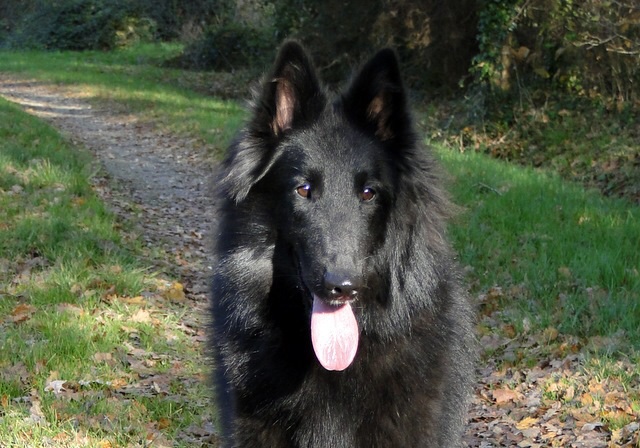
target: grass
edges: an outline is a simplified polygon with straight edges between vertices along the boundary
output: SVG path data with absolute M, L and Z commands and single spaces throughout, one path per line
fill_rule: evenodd
M 153 272 L 135 233 L 113 215 L 96 196 L 89 181 L 92 170 L 91 160 L 87 153 L 70 146 L 53 129 L 2 100 L 0 104 L 0 446 L 126 446 L 144 441 L 158 432 L 159 425 L 166 434 L 173 434 L 196 422 L 208 405 L 202 357 L 193 341 L 180 329 L 179 318 L 186 309 L 163 299 L 163 290 L 172 283 Z M 167 388 L 166 394 L 146 390 L 140 379 L 150 376 L 163 388 Z M 55 380 L 66 381 L 66 391 L 56 394 L 46 389 Z M 183 390 L 178 401 L 171 388 Z M 152 364 L 155 368 L 152 375 L 144 369 Z M 130 399 L 114 399 L 119 393 Z
M 0 446 L 148 446 L 151 439 L 158 445 L 189 446 L 184 434 L 191 427 L 202 428 L 212 417 L 203 375 L 206 368 L 197 344 L 179 321 L 188 310 L 183 305 L 166 300 L 164 293 L 174 282 L 153 272 L 150 261 L 133 231 L 113 216 L 93 192 L 89 179 L 94 173 L 89 156 L 61 139 L 53 129 L 0 101 Z M 476 153 L 453 151 L 434 141 L 437 153 L 451 177 L 450 186 L 456 202 L 466 209 L 452 224 L 451 234 L 481 312 L 480 335 L 498 333 L 510 339 L 535 338 L 542 348 L 530 353 L 520 346 L 513 359 L 523 368 L 536 366 L 542 356 L 562 358 L 576 346 L 588 348 L 584 364 L 585 376 L 617 382 L 633 391 L 640 375 L 637 368 L 617 368 L 620 355 L 637 363 L 640 344 L 640 210 L 630 203 L 603 197 L 544 170 L 518 167 Z M 219 150 L 224 147 L 245 115 L 238 103 L 204 96 L 191 90 L 194 75 L 156 66 L 179 50 L 173 45 L 144 46 L 112 53 L 0 53 L 0 71 L 14 72 L 24 77 L 72 85 L 92 101 L 137 114 L 170 131 L 186 134 Z M 57 394 L 44 390 L 55 380 L 67 380 L 67 390 Z M 634 409 L 640 409 L 640 396 L 634 392 L 627 397 Z M 579 342 L 559 345 L 558 333 Z M 627 422 L 612 415 L 610 424 L 618 428 Z M 552 402 L 556 386 L 549 386 L 547 395 Z M 215 83 L 217 74 L 199 74 Z M 570 378 L 577 390 L 584 383 Z
M 637 349 L 640 345 L 640 210 L 627 202 L 606 198 L 594 191 L 585 191 L 578 185 L 563 181 L 556 174 L 514 166 L 476 154 L 440 150 L 439 154 L 454 179 L 452 190 L 457 199 L 467 210 L 453 230 L 462 263 L 473 268 L 474 291 L 485 294 L 492 288 L 506 319 L 512 320 L 520 332 L 529 327 L 543 329 L 552 326 L 563 332 L 585 337 L 600 335 L 621 335 Z
M 209 146 L 219 154 L 233 135 L 243 117 L 243 109 L 234 101 L 204 98 L 201 91 L 206 90 L 221 96 L 234 83 L 232 75 L 228 81 L 205 73 L 186 72 L 181 70 L 161 67 L 162 62 L 178 54 L 182 47 L 175 44 L 142 44 L 135 47 L 127 48 L 114 52 L 41 52 L 37 51 L 15 52 L 3 51 L 0 61 L 0 71 L 17 73 L 28 79 L 39 79 L 62 84 L 72 84 L 80 89 L 84 96 L 94 101 L 109 102 L 111 107 L 135 114 L 165 128 L 169 131 L 198 137 L 198 141 Z

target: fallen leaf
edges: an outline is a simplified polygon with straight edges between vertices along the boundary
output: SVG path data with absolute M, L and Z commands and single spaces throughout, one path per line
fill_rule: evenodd
M 528 439 L 531 440 L 538 438 L 541 432 L 540 428 L 531 427 L 533 428 L 531 428 L 526 429 L 522 430 L 522 435 Z M 541 446 L 538 444 L 532 444 L 528 446 Z
M 26 321 L 30 319 L 36 311 L 36 308 L 28 304 L 18 304 L 13 310 L 12 313 L 12 319 L 13 323 L 21 323 Z
M 130 320 L 133 322 L 142 323 L 148 323 L 151 321 L 151 317 L 149 312 L 145 310 L 141 309 L 135 313 L 131 316 Z
M 57 305 L 56 309 L 59 314 L 68 313 L 74 314 L 77 315 L 83 315 L 85 311 L 81 308 L 75 305 L 67 303 L 62 303 Z
M 497 389 L 492 392 L 493 400 L 494 398 L 496 405 L 500 405 L 515 401 L 519 398 L 519 393 L 511 389 L 505 388 L 507 389 Z
M 603 423 L 598 421 L 599 422 L 588 423 L 584 424 L 581 429 L 583 432 L 592 431 L 593 431 L 604 426 Z
M 160 418 L 157 423 L 157 429 L 162 430 L 166 429 L 171 426 L 171 422 L 169 419 L 165 418 Z
M 531 417 L 527 417 L 522 420 L 516 424 L 516 428 L 520 430 L 531 428 L 531 427 L 539 422 L 539 419 Z
M 586 392 L 581 395 L 580 399 L 580 403 L 584 406 L 592 406 L 595 401 L 595 400 L 592 394 Z
M 65 386 L 67 382 L 66 380 L 55 380 L 48 382 L 46 386 L 45 387 L 45 392 L 52 392 L 55 394 L 53 395 L 58 395 L 65 391 L 66 391 Z
M 147 302 L 143 296 L 136 296 L 134 297 L 120 297 L 119 300 L 129 305 L 138 305 L 142 306 L 147 304 Z

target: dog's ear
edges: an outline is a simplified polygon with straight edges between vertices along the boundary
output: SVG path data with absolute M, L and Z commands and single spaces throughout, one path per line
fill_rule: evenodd
M 271 73 L 264 83 L 260 97 L 256 106 L 253 122 L 254 130 L 262 134 L 266 133 L 277 139 L 289 130 L 295 127 L 303 126 L 318 117 L 325 105 L 326 99 L 323 93 L 312 61 L 302 46 L 294 41 L 288 41 L 281 47 Z
M 240 202 L 245 199 L 252 187 L 263 178 L 278 157 L 278 141 L 291 129 L 305 125 L 317 118 L 325 106 L 326 98 L 321 89 L 312 61 L 300 44 L 290 40 L 282 46 L 270 74 L 264 83 L 254 105 L 252 119 L 237 141 L 231 147 L 225 161 L 226 174 L 222 181 L 222 187 L 233 200 Z
M 383 49 L 367 62 L 356 76 L 342 99 L 345 113 L 355 124 L 374 134 L 382 142 L 403 140 L 412 136 L 410 116 L 407 107 L 406 95 L 401 76 L 398 61 L 394 51 L 390 49 Z

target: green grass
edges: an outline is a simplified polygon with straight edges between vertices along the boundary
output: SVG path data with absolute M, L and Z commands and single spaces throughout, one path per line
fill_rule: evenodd
M 192 89 L 213 91 L 217 93 L 224 92 L 227 84 L 234 84 L 233 76 L 223 83 L 218 80 L 221 76 L 204 73 L 197 73 L 162 67 L 162 62 L 178 54 L 182 47 L 175 44 L 141 44 L 113 52 L 45 52 L 35 51 L 17 52 L 2 51 L 0 59 L 0 72 L 12 72 L 28 79 L 44 80 L 62 84 L 73 84 L 88 98 L 94 101 L 110 102 L 112 107 L 135 114 L 171 131 L 198 137 L 200 142 L 210 146 L 219 154 L 233 135 L 243 118 L 242 108 L 236 102 L 205 97 Z
M 179 318 L 187 310 L 162 298 L 162 282 L 145 258 L 136 234 L 109 212 L 93 191 L 89 180 L 92 170 L 91 157 L 77 148 L 73 148 L 50 127 L 0 99 L 0 446 L 125 446 L 143 441 L 155 434 L 160 423 L 165 434 L 174 434 L 209 414 L 202 411 L 208 404 L 202 355 L 181 328 Z M 161 394 L 139 385 L 145 374 L 158 383 L 182 390 L 179 400 L 173 400 L 175 393 Z M 68 390 L 58 396 L 45 388 L 53 380 L 66 380 Z M 147 365 L 155 367 L 149 372 L 144 371 Z
M 528 169 L 493 160 L 481 155 L 441 150 L 440 154 L 447 169 L 453 177 L 452 189 L 457 201 L 467 209 L 452 230 L 462 264 L 473 267 L 474 291 L 480 293 L 496 287 L 501 288 L 497 294 L 505 319 L 510 319 L 521 330 L 529 326 L 539 329 L 555 326 L 562 332 L 580 336 L 611 335 L 623 331 L 628 342 L 638 348 L 640 344 L 640 210 L 627 202 L 605 198 L 595 191 L 585 191 L 578 185 L 563 181 L 558 176 L 539 170 Z

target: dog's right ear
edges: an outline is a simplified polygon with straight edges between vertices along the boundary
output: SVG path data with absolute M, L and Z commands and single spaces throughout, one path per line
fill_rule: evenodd
M 288 41 L 281 47 L 271 73 L 264 83 L 260 97 L 254 111 L 253 129 L 264 137 L 266 133 L 277 139 L 289 130 L 296 127 L 303 126 L 318 117 L 325 105 L 326 99 L 319 82 L 316 71 L 310 58 L 302 46 L 294 41 Z
M 278 157 L 278 141 L 291 129 L 304 126 L 317 118 L 325 107 L 326 99 L 319 82 L 312 61 L 300 44 L 290 40 L 282 46 L 269 76 L 265 81 L 253 109 L 253 116 L 242 136 L 230 149 L 224 164 L 226 168 L 226 175 L 222 180 L 222 187 L 235 202 L 240 202 L 245 199 L 252 187 L 263 178 Z

